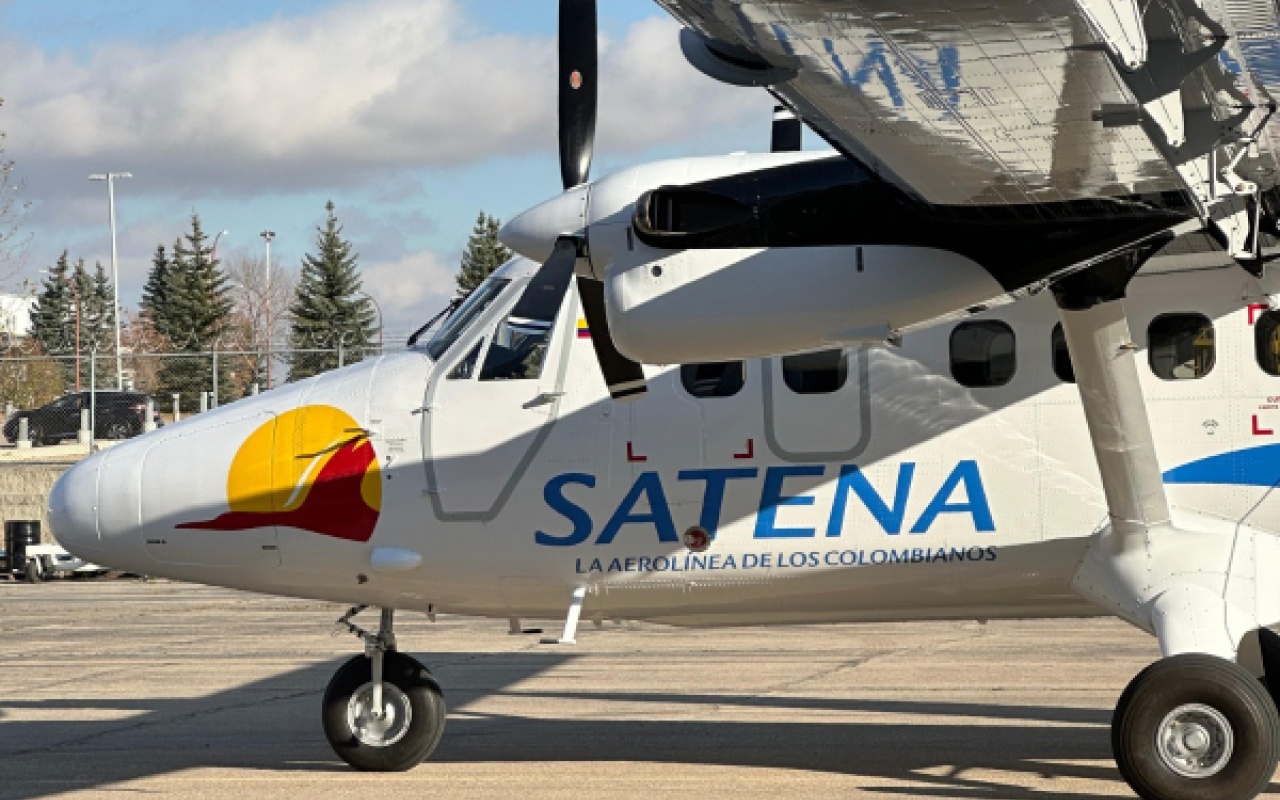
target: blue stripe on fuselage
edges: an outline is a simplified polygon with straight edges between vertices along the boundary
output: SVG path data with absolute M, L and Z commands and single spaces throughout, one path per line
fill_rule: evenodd
M 1280 482 L 1280 444 L 1271 444 L 1213 456 L 1198 460 L 1170 470 L 1164 473 L 1164 481 L 1168 484 L 1210 484 L 1256 486 L 1273 486 Z

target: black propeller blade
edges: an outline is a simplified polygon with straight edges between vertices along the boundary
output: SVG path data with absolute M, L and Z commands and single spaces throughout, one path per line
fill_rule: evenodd
M 597 10 L 595 0 L 560 0 L 559 38 L 559 139 L 562 180 L 565 190 L 587 183 L 592 160 L 597 111 Z M 614 400 L 639 397 L 647 391 L 642 366 L 619 353 L 611 338 L 604 301 L 604 286 L 597 281 L 579 278 L 577 282 L 592 340 L 603 377 Z M 576 237 L 564 236 L 557 240 L 554 251 L 531 281 L 512 312 L 512 316 L 533 323 L 552 323 L 564 299 L 582 244 Z
M 791 110 L 779 103 L 774 110 L 771 143 L 771 152 L 777 153 L 784 152 L 796 152 L 802 150 L 803 123 Z
M 608 325 L 604 297 L 604 286 L 600 282 L 579 277 L 577 283 L 592 341 L 606 384 L 613 399 L 618 400 L 639 398 L 648 390 L 641 365 L 622 355 L 614 345 Z
M 578 277 L 577 282 L 593 344 L 604 379 L 611 395 L 616 400 L 635 398 L 647 391 L 642 366 L 620 354 L 614 345 L 610 333 L 605 309 L 603 283 Z M 511 313 L 512 320 L 531 326 L 550 326 L 558 313 L 574 271 L 579 243 L 572 237 L 562 237 L 557 242 L 553 253 L 534 276 Z
M 598 99 L 597 66 L 597 15 L 596 0 L 561 0 L 559 12 L 559 138 L 562 179 L 565 190 L 587 182 L 593 154 Z
M 568 285 L 573 276 L 578 246 L 577 241 L 571 237 L 563 237 L 557 240 L 553 253 L 542 266 L 530 282 L 511 313 L 512 318 L 549 324 L 553 322 L 563 302 Z

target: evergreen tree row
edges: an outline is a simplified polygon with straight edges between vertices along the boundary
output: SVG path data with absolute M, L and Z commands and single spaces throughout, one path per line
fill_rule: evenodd
M 221 345 L 221 338 L 230 329 L 232 304 L 228 278 L 212 251 L 198 215 L 192 214 L 190 230 L 178 238 L 167 253 L 163 244 L 157 247 L 143 292 L 141 307 L 143 316 L 154 332 L 164 339 L 173 354 L 165 358 L 159 371 L 158 397 L 179 393 L 185 412 L 198 407 L 200 392 L 213 391 L 214 360 L 208 353 Z M 217 386 L 218 402 L 223 403 L 234 398 L 236 391 L 230 379 L 227 359 L 220 359 L 217 366 L 218 378 Z
M 96 348 L 100 352 L 111 352 L 114 347 L 113 287 L 101 263 L 97 263 L 92 274 L 87 270 L 83 258 L 71 265 L 68 252 L 64 251 L 55 264 L 47 270 L 48 275 L 42 282 L 30 314 L 32 335 L 47 354 L 71 354 L 76 346 L 77 295 L 79 299 L 80 344 L 82 351 L 88 352 Z

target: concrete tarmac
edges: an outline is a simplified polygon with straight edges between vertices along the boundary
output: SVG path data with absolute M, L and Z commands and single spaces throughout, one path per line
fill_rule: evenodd
M 1110 760 L 1109 723 L 1112 706 L 1129 679 L 1159 654 L 1151 639 L 1114 620 L 902 624 L 690 631 L 647 625 L 583 627 L 576 646 L 538 645 L 537 635 L 510 635 L 503 620 L 400 615 L 399 644 L 433 668 L 451 711 L 443 742 L 432 759 L 407 774 L 356 774 L 331 754 L 319 724 L 320 695 L 336 667 L 359 650 L 356 638 L 330 635 L 341 609 L 329 604 L 268 598 L 174 583 L 62 581 L 43 585 L 0 584 L 0 798 L 115 798 L 127 793 L 207 800 L 311 798 L 700 798 L 762 797 L 1080 799 L 1130 795 Z

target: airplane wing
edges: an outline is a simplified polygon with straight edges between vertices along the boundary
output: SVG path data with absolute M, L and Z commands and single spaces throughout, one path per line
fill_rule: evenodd
M 1260 228 L 1275 227 L 1269 191 L 1278 185 L 1276 136 L 1267 125 L 1280 95 L 1280 26 L 1273 0 L 867 0 L 657 0 L 689 29 L 682 41 L 690 61 L 718 79 L 767 86 L 831 144 L 928 203 L 947 205 L 1026 205 L 1104 196 L 1146 198 L 1181 192 L 1232 256 L 1243 262 L 1260 257 Z M 733 80 L 743 75 L 759 75 L 759 80 Z

